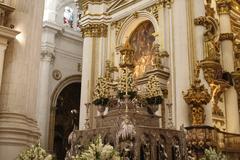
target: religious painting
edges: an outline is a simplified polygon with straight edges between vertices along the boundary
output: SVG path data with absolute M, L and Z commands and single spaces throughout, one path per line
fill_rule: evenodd
M 140 77 L 147 71 L 150 66 L 152 66 L 153 56 L 154 52 L 152 51 L 154 40 L 155 42 L 155 38 L 153 35 L 155 32 L 153 24 L 149 21 L 144 21 L 146 22 L 141 23 L 133 32 L 131 35 L 129 40 L 130 44 L 134 50 L 135 51 L 134 58 L 134 63 L 135 67 L 134 72 L 134 77 L 136 78 Z

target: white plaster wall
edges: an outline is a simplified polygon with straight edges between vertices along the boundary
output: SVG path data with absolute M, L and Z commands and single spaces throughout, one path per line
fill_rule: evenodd
M 50 92 L 52 93 L 59 82 L 60 81 L 65 78 L 74 75 L 81 74 L 81 71 L 78 70 L 78 65 L 82 63 L 82 51 L 83 45 L 82 40 L 80 37 L 79 40 L 74 40 L 67 38 L 63 36 L 59 36 L 57 37 L 56 37 L 55 56 L 56 56 L 52 69 L 52 71 L 56 69 L 60 70 L 62 74 L 62 76 L 61 80 L 57 81 L 53 79 L 53 77 L 50 78 L 51 84 Z M 80 33 L 76 33 L 76 36 L 81 36 Z
M 77 21 L 77 10 L 74 5 L 74 1 L 70 0 L 45 0 L 44 19 L 43 17 L 44 25 L 44 31 L 42 35 L 42 50 L 50 50 L 54 56 L 52 61 L 48 68 L 49 74 L 46 78 L 48 83 L 46 84 L 39 83 L 39 85 L 47 88 L 48 92 L 47 96 L 38 97 L 38 101 L 42 101 L 46 102 L 47 106 L 38 106 L 39 110 L 41 110 L 45 116 L 45 117 L 38 120 L 40 126 L 46 126 L 42 127 L 40 132 L 42 133 L 41 141 L 46 149 L 52 146 L 48 146 L 49 142 L 49 128 L 55 128 L 50 126 L 51 107 L 52 103 L 51 101 L 54 95 L 53 94 L 56 89 L 57 85 L 61 83 L 65 78 L 75 75 L 80 75 L 82 71 L 79 71 L 79 63 L 81 66 L 82 58 L 82 45 L 83 41 L 80 32 L 75 29 L 65 26 L 63 22 L 64 18 L 63 19 L 64 8 L 67 6 L 73 8 L 76 15 L 75 17 Z M 60 80 L 54 79 L 52 74 L 54 70 L 58 70 L 61 72 L 62 76 Z M 44 66 L 40 68 L 40 73 L 44 70 Z M 41 95 L 47 95 L 45 94 L 38 94 Z M 44 109 L 44 107 L 48 107 Z

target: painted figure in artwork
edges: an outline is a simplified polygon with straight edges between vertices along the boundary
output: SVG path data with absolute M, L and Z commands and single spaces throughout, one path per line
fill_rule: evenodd
M 153 35 L 153 34 L 155 31 L 153 25 L 150 21 L 146 21 L 142 23 L 132 32 L 130 39 L 130 44 L 134 50 L 135 51 L 134 58 L 134 62 L 135 66 L 134 75 L 136 78 L 142 76 L 152 64 L 153 58 L 153 53 L 154 55 L 153 48 L 153 44 L 155 40 L 155 38 Z

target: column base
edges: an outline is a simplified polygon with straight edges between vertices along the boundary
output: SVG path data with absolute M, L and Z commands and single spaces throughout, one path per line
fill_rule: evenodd
M 23 115 L 14 113 L 6 113 L 2 112 L 1 114 L 0 112 L 0 159 L 9 160 L 16 159 L 19 153 L 29 146 L 36 143 L 39 139 L 40 135 L 39 130 L 37 126 L 37 122 L 34 120 Z

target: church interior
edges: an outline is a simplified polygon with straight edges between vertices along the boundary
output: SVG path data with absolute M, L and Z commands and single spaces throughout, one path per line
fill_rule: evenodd
M 240 160 L 240 0 L 0 0 L 0 160 L 156 160 Z

